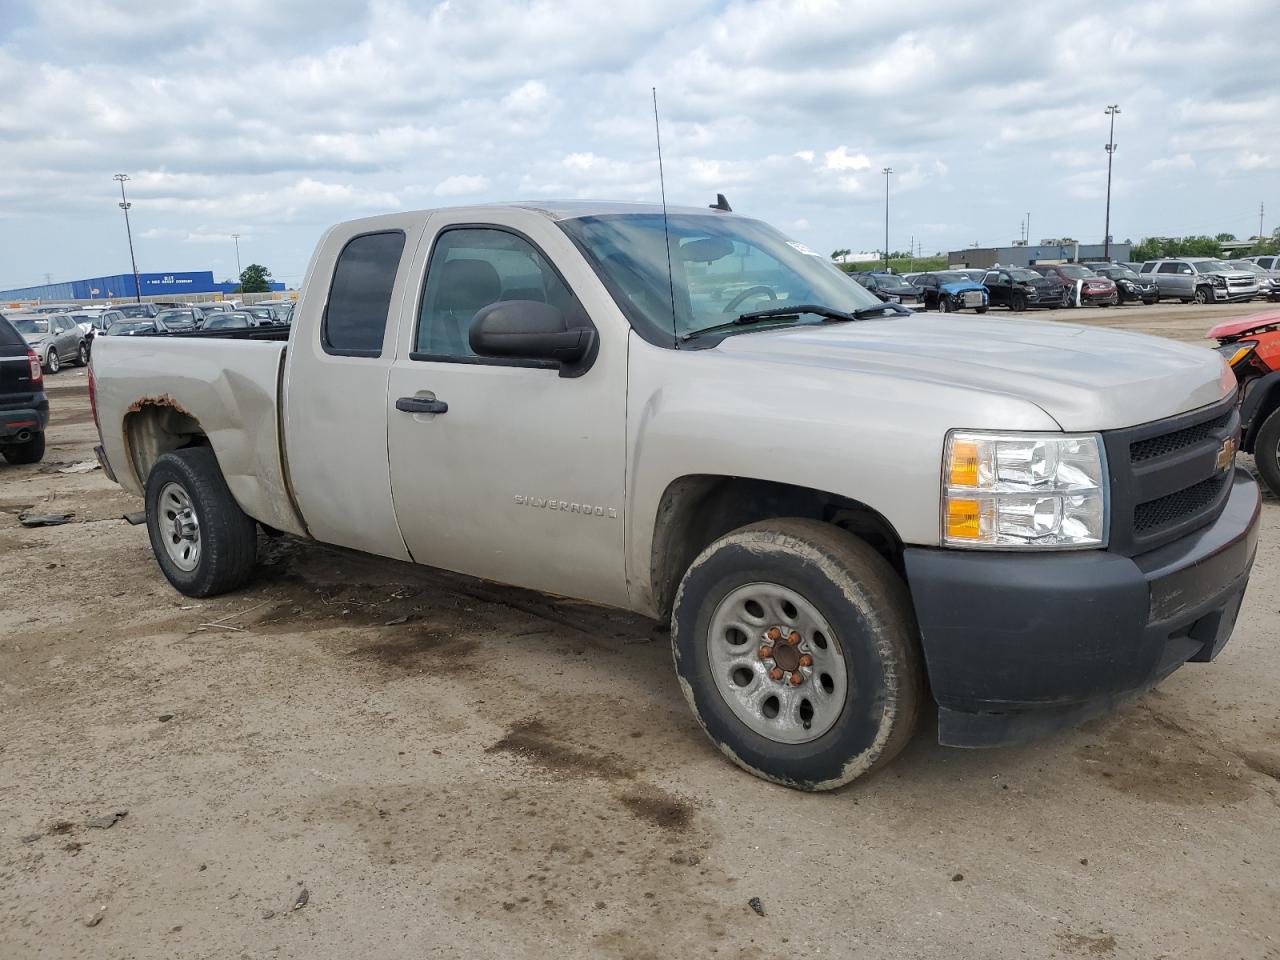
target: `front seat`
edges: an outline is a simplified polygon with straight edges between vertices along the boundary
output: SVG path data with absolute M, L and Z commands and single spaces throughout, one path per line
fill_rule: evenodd
M 475 356 L 468 343 L 469 329 L 474 316 L 481 308 L 499 300 L 502 295 L 502 283 L 496 270 L 488 261 L 477 259 L 448 260 L 440 267 L 440 278 L 431 315 L 427 352 L 452 356 Z

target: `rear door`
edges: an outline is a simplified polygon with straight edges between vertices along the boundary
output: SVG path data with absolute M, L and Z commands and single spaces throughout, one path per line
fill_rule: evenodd
M 997 271 L 986 274 L 984 284 L 987 288 L 989 296 L 989 304 L 994 305 L 1010 306 L 1011 302 L 1012 282 L 1011 276 L 1005 271 Z
M 1160 286 L 1161 296 L 1171 296 L 1181 298 L 1191 298 L 1194 293 L 1194 273 L 1189 264 L 1173 261 L 1167 261 L 1159 264 L 1157 271 L 1157 281 Z

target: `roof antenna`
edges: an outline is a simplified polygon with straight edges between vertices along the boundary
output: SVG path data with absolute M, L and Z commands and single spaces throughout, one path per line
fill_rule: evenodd
M 655 86 L 652 90 L 660 184 L 663 218 L 664 236 L 666 247 L 669 289 L 672 317 L 673 347 L 679 349 L 679 340 L 676 329 L 676 316 L 669 227 L 665 194 L 665 183 L 661 147 L 658 104 Z
M 710 209 L 726 212 L 732 212 L 732 209 L 723 193 L 717 193 L 717 198 L 715 203 L 709 205 Z

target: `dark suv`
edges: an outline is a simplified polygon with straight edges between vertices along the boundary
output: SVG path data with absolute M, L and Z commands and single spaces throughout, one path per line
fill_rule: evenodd
M 0 314 L 0 452 L 8 462 L 16 464 L 35 463 L 42 459 L 45 447 L 44 432 L 48 422 L 49 406 L 44 387 L 40 359 L 22 336 L 4 316 Z
M 900 275 L 884 273 L 864 273 L 859 272 L 850 274 L 851 278 L 874 294 L 883 302 L 894 302 L 917 307 L 923 307 L 923 290 L 907 281 Z
M 1018 313 L 1032 307 L 1044 307 L 1056 309 L 1063 305 L 1064 287 L 1056 278 L 1043 276 L 1032 270 L 1020 267 L 994 268 L 985 274 L 983 282 L 989 293 L 989 301 L 992 306 L 1005 306 Z

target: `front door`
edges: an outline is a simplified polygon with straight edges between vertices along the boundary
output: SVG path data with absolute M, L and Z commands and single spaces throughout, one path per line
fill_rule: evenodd
M 600 343 L 592 366 L 579 376 L 564 377 L 555 363 L 478 357 L 467 340 L 472 319 L 479 309 L 501 299 L 547 302 L 568 314 L 608 295 L 567 236 L 543 215 L 513 208 L 483 223 L 432 223 L 415 269 L 424 277 L 411 322 L 406 309 L 406 330 L 391 371 L 388 396 L 388 433 L 393 495 L 399 528 L 415 561 L 515 585 L 622 605 L 627 602 L 623 534 L 627 349 L 627 326 L 615 307 L 607 317 L 592 317 Z

